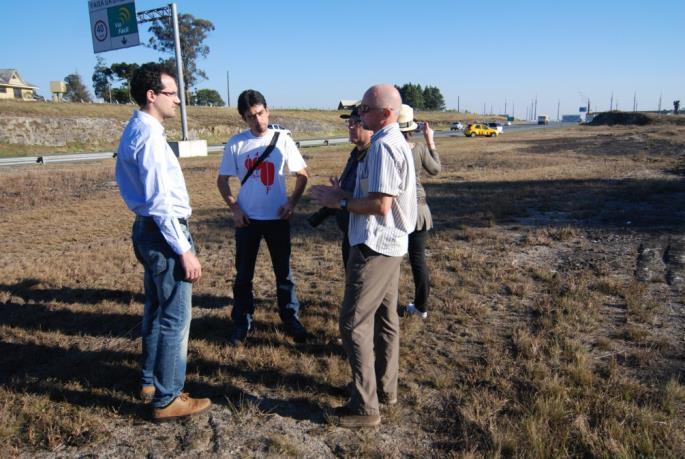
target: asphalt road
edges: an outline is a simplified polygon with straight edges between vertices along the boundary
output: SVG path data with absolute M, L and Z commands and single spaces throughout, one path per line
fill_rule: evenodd
M 61 163 L 66 162 L 101 160 L 115 157 L 114 152 L 102 152 L 92 153 L 85 152 L 81 153 L 46 155 L 39 156 L 8 158 L 0 158 L 0 167 L 9 166 Z M 503 134 L 514 131 L 520 131 L 547 128 L 556 128 L 576 125 L 578 123 L 560 123 L 555 122 L 545 125 L 538 125 L 533 123 L 527 124 L 515 124 L 504 127 Z M 318 139 L 296 140 L 298 147 L 303 148 L 318 146 L 326 146 L 347 143 L 349 139 L 345 138 Z M 463 131 L 447 131 L 437 130 L 434 135 L 436 137 L 464 137 Z M 208 146 L 208 153 L 215 153 L 223 151 L 224 145 Z

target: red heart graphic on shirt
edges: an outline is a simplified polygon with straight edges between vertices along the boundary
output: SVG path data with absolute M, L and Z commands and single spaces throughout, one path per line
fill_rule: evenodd
M 275 176 L 275 168 L 273 163 L 265 161 L 259 165 L 261 182 L 265 185 L 267 189 L 267 194 L 269 191 L 271 186 L 273 185 Z

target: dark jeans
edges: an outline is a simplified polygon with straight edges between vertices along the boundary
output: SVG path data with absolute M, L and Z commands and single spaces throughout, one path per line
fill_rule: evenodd
M 261 239 L 265 239 L 271 257 L 272 265 L 276 280 L 277 299 L 280 318 L 284 321 L 293 316 L 298 317 L 300 305 L 295 290 L 290 267 L 291 244 L 290 239 L 290 223 L 285 220 L 251 220 L 249 226 L 235 229 L 236 253 L 235 263 L 237 272 L 233 287 L 234 305 L 231 316 L 236 326 L 240 326 L 250 328 L 254 312 L 253 281 L 255 266 Z
M 426 245 L 428 237 L 428 230 L 422 230 L 420 231 L 415 231 L 409 235 L 408 253 L 415 286 L 415 297 L 413 302 L 417 309 L 422 312 L 426 312 L 426 306 L 430 291 L 429 278 L 429 274 L 425 255 Z

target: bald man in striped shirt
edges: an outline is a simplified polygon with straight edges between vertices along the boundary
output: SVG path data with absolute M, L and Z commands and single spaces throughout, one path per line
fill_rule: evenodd
M 400 94 L 393 85 L 381 84 L 373 86 L 367 90 L 358 109 L 364 128 L 373 131 L 372 144 L 366 157 L 359 163 L 354 193 L 344 192 L 333 178 L 331 186 L 314 186 L 311 191 L 313 199 L 322 205 L 336 209 L 346 209 L 350 214 L 349 233 L 350 253 L 347 262 L 345 292 L 340 314 L 339 326 L 344 347 L 352 369 L 353 382 L 350 400 L 344 405 L 335 409 L 333 418 L 344 427 L 372 427 L 381 423 L 379 404 L 397 404 L 399 353 L 399 320 L 396 309 L 401 258 L 407 253 L 409 233 L 414 230 L 416 222 L 416 183 L 412 152 L 400 131 L 397 121 L 401 106 Z

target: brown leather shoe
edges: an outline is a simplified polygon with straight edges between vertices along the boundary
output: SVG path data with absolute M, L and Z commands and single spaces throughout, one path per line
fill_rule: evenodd
M 144 404 L 148 404 L 151 403 L 154 397 L 155 391 L 155 387 L 153 386 L 142 386 L 139 393 L 139 397 Z
M 186 393 L 182 393 L 171 403 L 163 408 L 157 408 L 153 409 L 153 420 L 156 422 L 163 422 L 193 415 L 204 411 L 211 406 L 211 402 L 208 398 L 196 399 L 192 398 Z
M 381 419 L 380 415 L 369 415 L 361 414 L 353 410 L 347 405 L 334 408 L 331 419 L 332 423 L 342 427 L 355 428 L 374 427 L 381 424 Z

